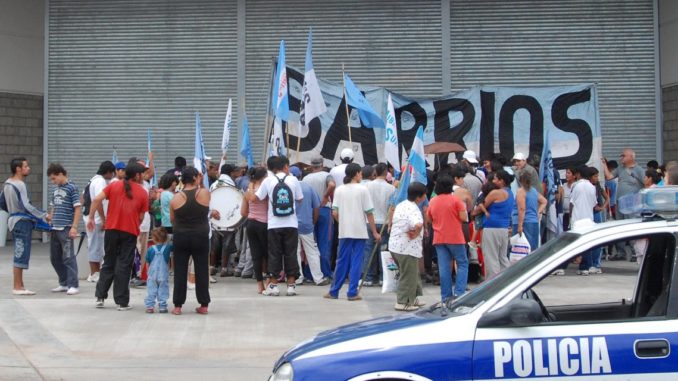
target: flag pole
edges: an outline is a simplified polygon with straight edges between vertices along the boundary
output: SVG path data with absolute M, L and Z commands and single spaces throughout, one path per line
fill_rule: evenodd
M 344 63 L 342 63 L 342 76 L 343 90 L 343 94 L 345 101 L 345 108 L 347 120 L 347 124 L 349 140 L 350 141 L 352 147 L 352 141 L 351 132 L 350 121 L 348 104 L 348 100 L 346 92 L 345 81 L 345 75 L 344 71 L 345 71 Z
M 300 145 L 301 137 L 300 139 L 301 129 L 301 123 L 299 126 L 297 138 L 296 155 L 296 162 L 299 162 L 300 160 Z
M 269 147 L 270 142 L 271 126 L 274 121 L 275 116 L 272 121 L 270 120 L 271 112 L 271 106 L 272 100 L 269 100 L 267 107 L 267 110 L 265 122 L 265 130 L 264 149 L 262 155 L 262 163 L 265 163 L 267 158 Z M 274 76 L 276 64 L 275 59 L 272 58 L 271 62 L 270 79 L 269 94 L 272 94 L 274 83 Z

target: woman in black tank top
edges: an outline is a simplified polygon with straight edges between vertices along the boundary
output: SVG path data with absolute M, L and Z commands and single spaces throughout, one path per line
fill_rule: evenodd
M 170 204 L 170 216 L 173 224 L 174 238 L 174 259 L 175 267 L 173 301 L 175 307 L 171 312 L 179 316 L 182 312 L 182 307 L 186 300 L 187 280 L 189 258 L 193 259 L 195 268 L 196 288 L 196 297 L 201 306 L 196 308 L 196 313 L 207 314 L 210 300 L 209 289 L 209 224 L 208 220 L 210 192 L 200 187 L 202 176 L 194 167 L 187 167 L 182 172 L 182 179 L 185 186 L 182 192 L 175 195 Z

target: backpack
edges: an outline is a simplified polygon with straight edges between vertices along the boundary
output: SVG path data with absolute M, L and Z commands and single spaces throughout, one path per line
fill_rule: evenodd
M 273 189 L 271 204 L 273 215 L 279 217 L 286 217 L 294 214 L 294 203 L 292 190 L 285 182 L 286 175 L 281 179 L 276 176 L 278 182 Z
M 90 210 L 92 201 L 90 193 L 90 186 L 91 182 L 92 181 L 88 182 L 83 191 L 81 206 L 82 208 L 82 213 L 84 216 L 88 216 L 90 214 Z

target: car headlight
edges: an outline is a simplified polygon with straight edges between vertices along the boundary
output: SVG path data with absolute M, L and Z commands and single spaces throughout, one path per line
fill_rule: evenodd
M 269 381 L 293 381 L 294 377 L 294 372 L 292 367 L 290 363 L 285 363 L 281 365 L 269 379 Z

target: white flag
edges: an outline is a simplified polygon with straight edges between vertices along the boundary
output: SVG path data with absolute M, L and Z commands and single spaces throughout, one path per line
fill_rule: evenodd
M 384 136 L 385 138 L 384 153 L 387 163 L 391 164 L 394 167 L 396 174 L 400 172 L 400 164 L 398 148 L 399 146 L 397 132 L 397 128 L 394 108 L 391 96 L 389 92 L 387 103 L 386 118 L 385 117 L 386 125 Z
M 223 132 L 221 148 L 222 148 L 222 154 L 226 153 L 228 149 L 230 137 L 230 130 L 232 119 L 232 101 L 233 100 L 229 99 L 227 111 L 224 124 L 224 128 Z
M 283 133 L 281 120 L 277 116 L 274 119 L 274 125 L 273 132 L 270 139 L 269 146 L 269 152 L 268 157 L 286 155 L 287 151 L 285 144 L 284 134 Z
M 302 105 L 300 119 L 300 126 L 307 126 L 307 123 L 326 112 L 326 106 L 313 68 L 312 57 L 312 30 L 309 30 L 306 55 L 304 81 L 302 91 Z M 300 135 L 302 131 L 298 131 Z

